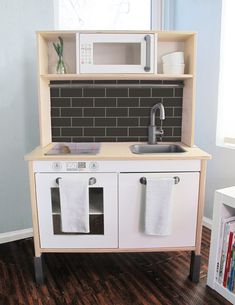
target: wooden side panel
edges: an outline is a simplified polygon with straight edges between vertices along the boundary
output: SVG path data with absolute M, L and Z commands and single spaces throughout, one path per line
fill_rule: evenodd
M 183 100 L 182 121 L 182 134 L 181 139 L 182 143 L 183 143 L 191 147 L 194 145 L 194 126 L 195 122 L 194 118 L 195 112 L 195 98 L 194 79 L 186 79 L 184 83 Z
M 195 119 L 195 106 L 196 84 L 196 34 L 190 36 L 190 37 L 185 43 L 185 58 L 186 66 L 185 68 L 187 72 L 194 76 L 192 79 L 186 79 L 184 83 L 185 85 L 183 95 L 183 104 L 182 127 L 182 142 L 190 147 L 194 145 Z
M 36 198 L 36 190 L 34 174 L 33 169 L 33 163 L 31 160 L 28 164 L 29 179 L 30 187 L 31 204 L 32 214 L 33 229 L 34 239 L 35 256 L 38 257 L 41 255 L 40 246 L 39 232 L 38 219 L 37 205 Z
M 201 248 L 202 229 L 202 225 L 204 210 L 204 204 L 205 198 L 204 200 L 205 195 L 205 191 L 206 171 L 206 162 L 205 160 L 201 160 L 201 168 L 199 186 L 198 206 L 197 224 L 196 241 L 196 247 L 195 254 L 200 256 Z
M 50 98 L 50 94 L 49 85 L 50 81 L 46 79 L 40 78 L 39 81 L 39 113 L 40 133 L 40 143 L 41 147 L 43 147 L 47 145 L 52 142 L 51 133 L 51 119 Z

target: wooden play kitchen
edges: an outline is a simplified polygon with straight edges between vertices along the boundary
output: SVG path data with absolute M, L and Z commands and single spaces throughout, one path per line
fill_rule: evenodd
M 38 46 L 40 145 L 24 158 L 28 161 L 29 169 L 35 252 L 35 268 L 36 280 L 39 284 L 44 282 L 43 261 L 43 254 L 51 252 L 133 252 L 188 251 L 192 252 L 189 278 L 194 282 L 199 282 L 202 223 L 204 202 L 206 162 L 211 156 L 194 145 L 194 131 L 196 34 L 191 32 L 119 32 L 63 31 L 59 32 L 37 32 Z M 52 143 L 52 136 L 50 86 L 67 86 L 71 88 L 86 86 L 92 87 L 107 86 L 125 86 L 129 81 L 129 87 L 134 80 L 145 81 L 137 83 L 139 87 L 149 87 L 153 86 L 161 88 L 174 85 L 174 81 L 183 81 L 183 97 L 181 139 L 181 143 L 167 143 L 162 152 L 158 149 L 162 144 L 150 144 L 133 142 L 69 143 Z M 163 179 L 173 180 L 172 214 L 171 223 L 172 230 L 170 235 L 146 234 L 144 230 L 144 201 L 149 179 Z M 64 206 L 61 201 L 61 184 L 69 178 L 73 184 L 87 183 L 88 210 L 86 219 L 89 223 L 89 230 L 81 232 L 67 231 L 63 229 Z M 66 66 L 66 72 L 63 68 L 59 74 L 54 72 L 58 59 L 53 44 L 57 41 L 60 36 L 63 46 L 63 62 Z M 179 53 L 175 56 L 181 60 L 176 63 L 174 58 L 171 68 L 171 58 L 163 68 L 162 57 L 172 53 Z M 67 84 L 59 81 L 80 81 Z M 125 81 L 112 84 L 110 80 Z M 184 63 L 181 61 L 184 53 Z M 103 82 L 92 82 L 98 80 Z

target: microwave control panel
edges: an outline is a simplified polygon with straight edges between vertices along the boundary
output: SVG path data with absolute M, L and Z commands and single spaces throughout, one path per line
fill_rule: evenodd
M 80 47 L 80 64 L 87 64 L 85 65 L 89 64 L 92 64 L 92 44 L 86 43 L 85 44 L 81 44 Z

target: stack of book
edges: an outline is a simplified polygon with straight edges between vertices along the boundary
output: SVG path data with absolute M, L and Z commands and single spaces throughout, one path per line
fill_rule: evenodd
M 220 234 L 219 248 L 217 262 L 216 278 L 217 282 L 224 286 L 226 288 L 235 293 L 235 215 L 233 217 L 222 219 L 221 223 Z

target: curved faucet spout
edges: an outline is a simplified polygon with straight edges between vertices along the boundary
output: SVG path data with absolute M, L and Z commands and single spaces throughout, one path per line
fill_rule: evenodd
M 160 111 L 160 119 L 163 120 L 165 119 L 165 111 L 164 107 L 162 103 L 157 103 L 159 104 L 155 104 L 151 109 L 150 120 L 150 124 L 151 126 L 155 126 L 156 110 L 159 109 Z
M 157 134 L 158 136 L 162 136 L 164 133 L 163 129 L 161 128 L 157 129 L 156 125 L 155 124 L 156 114 L 156 110 L 159 109 L 160 111 L 160 120 L 164 120 L 165 118 L 165 112 L 164 107 L 162 103 L 157 103 L 159 104 L 155 104 L 151 109 L 150 118 L 150 125 L 148 128 L 148 143 L 151 144 L 155 144 L 157 143 L 156 138 Z

